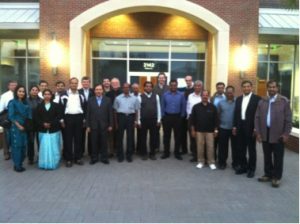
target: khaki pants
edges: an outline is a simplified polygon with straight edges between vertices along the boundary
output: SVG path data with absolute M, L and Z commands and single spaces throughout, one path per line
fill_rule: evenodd
M 209 165 L 211 164 L 215 164 L 214 151 L 214 133 L 212 132 L 196 132 L 197 151 L 197 156 L 198 162 L 205 163 L 205 159 L 204 155 L 205 149 L 205 145 L 206 143 L 206 147 L 207 161 Z

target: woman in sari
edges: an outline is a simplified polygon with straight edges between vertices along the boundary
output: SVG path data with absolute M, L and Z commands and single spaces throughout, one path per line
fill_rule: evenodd
M 26 91 L 24 86 L 20 85 L 16 87 L 14 94 L 14 99 L 9 102 L 8 109 L 8 117 L 12 124 L 10 130 L 10 141 L 14 166 L 14 170 L 17 172 L 22 172 L 26 170 L 23 166 L 23 162 L 25 157 L 27 141 L 27 134 L 25 128 L 25 124 L 26 120 L 32 118 L 32 114 L 31 109 L 27 103 Z
M 38 164 L 39 168 L 44 169 L 51 169 L 51 170 L 55 169 L 59 166 L 60 156 L 60 132 L 61 126 L 60 119 L 62 118 L 61 113 L 60 106 L 56 103 L 52 102 L 52 98 L 53 94 L 52 94 L 51 90 L 47 89 L 43 91 L 43 95 L 44 99 L 43 102 L 38 105 L 36 111 L 36 115 L 34 116 L 37 127 L 40 145 L 39 152 L 39 159 Z

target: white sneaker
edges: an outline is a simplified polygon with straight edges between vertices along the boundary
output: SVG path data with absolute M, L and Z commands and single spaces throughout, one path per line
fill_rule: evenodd
M 195 166 L 200 169 L 203 167 L 203 164 L 201 163 L 199 163 Z
M 216 168 L 215 164 L 210 164 L 209 166 L 211 170 L 215 170 Z

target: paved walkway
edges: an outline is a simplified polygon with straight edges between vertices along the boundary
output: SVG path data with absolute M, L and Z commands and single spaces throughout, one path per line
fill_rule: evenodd
M 116 160 L 112 160 L 110 166 L 98 163 L 93 166 L 89 165 L 87 157 L 83 167 L 75 166 L 68 168 L 61 166 L 57 171 L 45 171 L 26 165 L 27 171 L 21 174 L 13 171 L 11 161 L 4 161 L 1 149 L 0 154 L 0 222 L 279 222 L 299 222 L 299 155 L 293 152 L 286 150 L 285 159 L 285 169 L 281 187 L 277 189 L 272 188 L 269 183 L 258 183 L 256 178 L 263 174 L 261 147 L 258 147 L 258 164 L 255 180 L 233 174 L 232 168 L 212 171 L 207 167 L 200 170 L 195 168 L 195 164 L 189 163 L 189 156 L 184 156 L 184 161 L 177 161 L 173 157 L 167 160 L 143 161 L 135 156 L 133 163 L 124 162 L 120 164 Z

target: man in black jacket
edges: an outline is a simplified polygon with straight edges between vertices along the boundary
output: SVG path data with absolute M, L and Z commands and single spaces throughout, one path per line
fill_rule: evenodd
M 101 161 L 105 164 L 109 164 L 108 155 L 108 146 L 107 148 L 108 140 L 107 142 L 108 132 L 112 132 L 113 121 L 111 100 L 107 97 L 102 95 L 104 91 L 102 85 L 98 84 L 95 88 L 95 96 L 91 97 L 88 102 L 87 108 L 87 112 L 86 121 L 87 131 L 91 133 L 92 147 L 90 164 L 92 165 L 99 161 L 99 147 L 100 151 Z
M 248 80 L 244 80 L 241 85 L 243 93 L 244 94 L 236 99 L 236 103 L 234 115 L 234 121 L 233 134 L 237 135 L 238 143 L 237 141 L 238 149 L 238 167 L 235 174 L 240 174 L 247 173 L 247 178 L 253 178 L 255 173 L 256 165 L 256 142 L 254 126 L 255 116 L 256 111 L 258 103 L 261 98 L 258 96 L 252 93 L 252 83 Z M 249 157 L 247 161 L 247 148 Z

